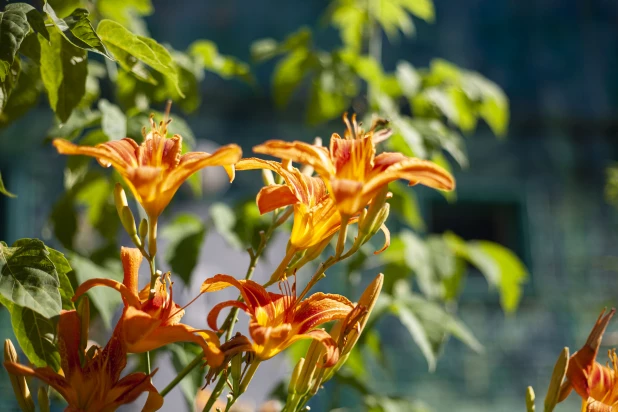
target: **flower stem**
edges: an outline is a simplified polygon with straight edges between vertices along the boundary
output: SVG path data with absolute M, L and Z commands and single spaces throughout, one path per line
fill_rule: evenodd
M 160 392 L 161 396 L 165 396 L 168 393 L 185 377 L 197 366 L 201 364 L 203 360 L 203 355 L 201 354 L 195 357 L 165 388 Z
M 223 390 L 226 380 L 225 375 L 222 373 L 205 406 L 203 409 L 203 412 L 210 412 L 214 404 L 221 394 Z
M 341 225 L 339 230 L 339 234 L 336 247 L 336 251 L 335 256 L 337 257 L 341 256 L 345 247 L 345 241 L 346 243 L 348 224 L 349 220 L 349 216 L 345 215 L 341 215 Z
M 258 262 L 275 230 L 275 229 L 283 224 L 291 214 L 288 210 L 282 212 L 278 211 L 274 212 L 271 224 L 266 231 L 260 234 L 260 242 L 256 250 L 249 249 L 251 259 L 245 277 L 248 281 L 252 277 Z M 162 397 L 168 393 L 203 360 L 203 354 L 200 353 L 171 381 L 161 393 Z M 236 321 L 238 313 L 238 308 L 232 308 L 221 328 L 222 332 L 218 332 L 219 338 L 224 332 L 226 335 L 226 340 L 229 340 L 232 334 L 234 325 Z M 224 383 L 218 382 L 209 399 L 209 403 L 218 387 L 219 393 L 212 402 L 211 406 L 220 394 Z

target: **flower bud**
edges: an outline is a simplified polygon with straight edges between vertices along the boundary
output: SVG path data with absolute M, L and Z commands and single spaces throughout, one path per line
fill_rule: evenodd
M 535 396 L 533 388 L 529 385 L 526 392 L 526 408 L 527 412 L 535 412 Z
M 9 376 L 16 399 L 22 411 L 29 412 L 34 412 L 35 410 L 34 403 L 28 386 L 25 377 L 21 375 L 16 375 L 9 373 Z M 19 360 L 15 348 L 10 339 L 6 339 L 4 347 L 4 363 L 18 363 Z
M 141 241 L 137 235 L 137 231 L 135 221 L 127 200 L 124 190 L 120 184 L 116 183 L 114 190 L 114 197 L 116 209 L 122 224 L 125 230 L 131 238 L 134 243 L 139 247 L 141 246 Z
M 298 389 L 298 381 L 302 370 L 305 363 L 305 358 L 301 358 L 295 366 L 288 386 L 288 393 L 293 394 L 302 393 Z
M 47 392 L 44 387 L 39 387 L 38 392 L 38 396 L 37 396 L 39 407 L 41 412 L 50 412 L 50 403 L 49 398 Z
M 553 411 L 559 399 L 560 388 L 565 376 L 567 370 L 569 358 L 569 351 L 568 347 L 565 347 L 559 356 L 554 367 L 544 404 L 544 410 L 547 412 Z
M 148 234 L 148 222 L 146 218 L 143 218 L 140 223 L 139 226 L 139 236 L 142 241 L 145 239 Z

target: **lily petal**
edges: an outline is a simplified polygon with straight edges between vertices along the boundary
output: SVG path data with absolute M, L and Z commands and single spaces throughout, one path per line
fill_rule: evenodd
M 256 202 L 261 215 L 270 212 L 279 208 L 288 206 L 299 202 L 299 200 L 287 185 L 270 185 L 262 188 L 257 195 Z
M 132 293 L 124 284 L 112 279 L 94 278 L 95 279 L 90 279 L 84 282 L 78 287 L 72 300 L 75 302 L 78 298 L 92 288 L 98 286 L 106 286 L 114 289 L 120 292 L 120 293 L 129 306 L 137 308 L 141 306 L 138 296 Z
M 143 258 L 141 252 L 136 248 L 121 247 L 121 259 L 123 267 L 124 276 L 123 283 L 125 285 L 129 292 L 136 296 L 138 295 L 138 281 L 139 271 Z
M 220 148 L 211 154 L 204 152 L 192 152 L 182 155 L 177 167 L 172 170 L 168 177 L 163 190 L 171 190 L 175 192 L 182 183 L 194 173 L 203 168 L 209 166 L 231 166 L 238 162 L 242 156 L 242 150 L 237 144 L 230 144 Z M 228 168 L 226 171 L 231 181 L 234 179 L 233 170 Z
M 344 319 L 355 306 L 348 299 L 343 296 L 334 294 L 326 294 L 319 292 L 314 294 L 302 302 L 299 307 L 294 316 L 293 324 L 299 328 L 299 333 L 303 333 L 314 328 L 319 325 L 333 320 Z
M 162 396 L 158 392 L 151 382 L 151 378 L 158 371 L 156 370 L 149 375 L 142 373 L 133 373 L 124 377 L 108 392 L 107 397 L 106 408 L 102 411 L 115 411 L 121 405 L 133 402 L 144 392 L 150 392 L 142 411 L 145 412 L 153 412 L 159 410 L 162 406 L 164 401 Z
M 273 156 L 282 159 L 288 159 L 294 162 L 305 164 L 313 166 L 316 171 L 319 175 L 324 175 L 328 176 L 334 174 L 336 169 L 331 160 L 327 149 L 323 147 L 312 145 L 301 141 L 288 142 L 280 140 L 270 140 L 253 148 L 254 152 Z

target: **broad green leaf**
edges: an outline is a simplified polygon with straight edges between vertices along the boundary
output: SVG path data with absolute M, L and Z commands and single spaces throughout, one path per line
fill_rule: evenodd
M 59 291 L 59 282 L 58 273 L 49 257 L 50 253 L 42 242 L 37 239 L 22 239 L 10 248 L 0 242 L 0 295 L 5 299 L 18 306 L 31 309 L 48 318 L 58 315 L 61 309 L 61 295 Z
M 30 63 L 26 61 L 21 61 L 21 71 L 17 83 L 13 88 L 4 108 L 0 112 L 0 128 L 5 126 L 23 115 L 38 102 L 38 98 L 41 90 L 41 81 L 39 67 L 37 64 Z M 38 40 L 34 40 L 36 41 L 38 45 Z
M 7 11 L 14 10 L 23 12 L 26 16 L 28 22 L 33 31 L 42 35 L 45 39 L 49 41 L 50 39 L 49 33 L 45 25 L 44 19 L 40 12 L 37 9 L 30 5 L 25 3 L 13 3 L 7 5 L 5 9 Z
M 120 24 L 111 20 L 104 19 L 100 22 L 97 28 L 97 32 L 103 42 L 110 50 L 118 60 L 119 64 L 127 70 L 135 72 L 138 62 L 142 62 L 149 66 L 156 71 L 169 78 L 176 88 L 181 97 L 185 97 L 180 89 L 177 70 L 173 60 L 168 50 L 152 39 L 145 37 L 136 35 L 132 33 Z
M 87 75 L 87 64 L 86 51 L 74 46 L 66 40 L 58 30 L 50 30 L 51 41 L 48 45 L 45 41 L 41 43 L 41 66 L 45 68 L 41 73 L 43 83 L 47 91 L 50 104 L 60 121 L 64 123 L 68 120 L 74 108 L 79 104 L 85 93 L 85 87 Z
M 83 8 L 82 0 L 44 0 L 44 2 L 50 4 L 50 5 L 58 16 L 61 18 L 69 16 L 73 11 L 79 8 Z
M 190 45 L 189 49 L 189 53 L 199 59 L 204 69 L 215 73 L 226 79 L 236 77 L 251 84 L 255 81 L 251 73 L 248 65 L 232 57 L 219 54 L 216 44 L 214 42 L 206 40 L 197 40 Z
M 464 141 L 461 135 L 457 132 L 449 128 L 439 120 L 433 119 L 411 119 L 408 124 L 422 136 L 425 146 L 430 149 L 430 153 L 440 153 L 441 150 L 444 150 L 450 154 L 461 167 L 468 167 L 468 159 Z
M 75 308 L 72 298 L 74 295 L 74 291 L 69 278 L 68 274 L 73 270 L 70 265 L 65 256 L 60 252 L 51 248 L 47 247 L 47 251 L 49 252 L 49 257 L 57 271 L 59 280 L 60 287 L 59 288 L 61 296 L 62 308 L 64 310 L 71 310 Z
M 202 349 L 197 345 L 189 343 L 179 344 L 178 343 L 167 346 L 170 348 L 172 364 L 177 373 L 179 373 L 197 356 L 202 353 Z M 179 384 L 185 400 L 187 403 L 188 410 L 192 410 L 194 408 L 195 398 L 198 391 L 204 384 L 204 369 L 200 367 L 196 367 Z
M 104 18 L 108 18 L 116 21 L 124 25 L 128 25 L 131 21 L 132 15 L 135 14 L 142 16 L 146 16 L 153 13 L 154 9 L 150 0 L 98 0 L 96 4 L 99 11 Z
M 303 48 L 307 49 L 311 43 L 312 39 L 312 34 L 310 29 L 306 27 L 301 27 L 300 29 L 286 37 L 284 41 L 280 43 L 273 39 L 262 39 L 255 42 L 251 45 L 251 55 L 253 60 L 260 62 L 270 59 L 280 54 L 292 51 L 297 48 Z
M 410 63 L 402 61 L 397 64 L 396 71 L 396 77 L 398 81 L 404 96 L 408 97 L 412 97 L 417 94 L 421 86 L 422 79 L 414 67 Z
M 119 264 L 109 268 L 100 266 L 81 256 L 75 254 L 70 256 L 69 260 L 75 272 L 78 285 L 90 279 L 97 278 L 110 278 L 122 282 L 122 269 Z M 88 296 L 99 312 L 103 322 L 108 329 L 111 329 L 113 316 L 116 310 L 122 302 L 120 295 L 116 290 L 103 286 L 99 286 L 87 292 Z
M 404 280 L 399 280 L 394 288 L 394 305 L 406 307 L 417 317 L 430 341 L 433 353 L 436 355 L 446 336 L 451 334 L 463 342 L 473 350 L 480 353 L 484 350 L 482 346 L 467 327 L 458 319 L 453 315 L 449 313 L 439 304 L 412 293 L 408 282 Z
M 389 202 L 391 205 L 391 211 L 397 214 L 410 227 L 416 230 L 422 230 L 425 228 L 425 224 L 421 215 L 417 197 L 413 190 L 400 182 L 390 183 L 389 188 L 393 195 Z
M 28 33 L 30 29 L 26 14 L 22 10 L 16 9 L 10 9 L 0 13 L 0 81 L 4 82 L 22 42 Z
M 308 49 L 299 48 L 288 54 L 281 60 L 277 64 L 274 70 L 272 80 L 274 95 L 274 99 L 277 106 L 281 107 L 285 107 L 289 101 L 292 94 L 298 87 L 311 68 L 310 61 L 310 55 Z
M 54 343 L 54 339 L 56 332 L 56 321 L 45 317 L 29 308 L 14 305 L 10 310 L 12 327 L 18 342 L 21 349 L 31 362 L 37 367 L 41 367 L 48 366 L 55 371 L 60 370 L 60 355 Z
M 334 2 L 328 16 L 333 26 L 339 30 L 341 39 L 346 46 L 352 50 L 358 52 L 362 49 L 363 32 L 366 26 L 367 20 L 367 14 L 358 4 L 357 0 L 342 0 Z
M 226 241 L 229 245 L 237 249 L 242 249 L 242 243 L 234 231 L 235 224 L 237 219 L 230 207 L 223 203 L 214 203 L 210 208 L 210 218 L 216 230 Z
M 421 351 L 428 363 L 429 371 L 434 371 L 436 366 L 436 356 L 433 350 L 432 345 L 423 326 L 413 311 L 409 309 L 406 305 L 400 304 L 393 304 L 391 307 L 391 312 L 398 317 L 401 322 L 406 328 L 410 334 L 410 335 Z
M 8 197 L 14 198 L 17 196 L 7 190 L 2 179 L 2 176 L 0 172 L 0 194 L 4 195 Z
M 399 1 L 387 0 L 379 0 L 377 6 L 369 9 L 369 13 L 376 19 L 387 35 L 387 36 L 392 42 L 398 38 L 398 32 L 400 31 L 406 36 L 412 36 L 415 32 L 415 27 L 413 21 L 402 6 Z
M 67 17 L 63 19 L 58 17 L 49 3 L 46 3 L 43 8 L 57 29 L 61 32 L 65 39 L 75 46 L 85 50 L 88 50 L 102 55 L 113 60 L 112 56 L 106 49 L 99 37 L 92 26 L 88 17 L 89 13 L 86 9 L 80 8 L 76 9 Z
M 397 0 L 402 6 L 415 16 L 420 18 L 428 22 L 433 22 L 435 18 L 435 12 L 433 2 L 433 0 Z
M 48 132 L 48 138 L 65 138 L 69 140 L 73 140 L 80 136 L 84 129 L 99 125 L 102 119 L 102 113 L 96 110 L 78 108 L 73 110 L 70 116 L 66 122 L 60 123 L 57 122 Z
M 512 313 L 517 309 L 523 292 L 523 284 L 527 282 L 528 276 L 527 270 L 519 258 L 510 250 L 498 244 L 487 241 L 473 241 L 468 243 L 468 257 L 471 263 L 477 267 L 485 276 L 490 284 L 496 285 L 500 293 L 501 303 L 503 310 L 507 313 Z
M 168 243 L 166 249 L 165 259 L 170 265 L 173 273 L 179 275 L 185 284 L 190 284 L 191 275 L 197 263 L 206 232 L 206 228 L 201 219 L 197 216 L 189 214 L 182 214 L 175 217 L 173 221 L 166 225 L 161 235 Z
M 16 57 L 13 62 L 4 80 L 5 81 L 0 81 L 0 112 L 1 114 L 4 108 L 7 104 L 11 94 L 17 83 L 21 72 L 21 65 L 19 57 Z
M 127 121 L 126 117 L 119 107 L 104 99 L 99 100 L 98 107 L 101 113 L 101 127 L 103 131 L 108 137 L 111 140 L 118 140 L 127 137 Z
M 351 76 L 342 77 L 334 70 L 326 70 L 322 71 L 317 77 L 313 79 L 309 100 L 307 112 L 307 122 L 314 125 L 340 116 L 349 106 L 352 98 L 357 92 L 355 84 L 346 83 L 346 78 L 350 82 Z

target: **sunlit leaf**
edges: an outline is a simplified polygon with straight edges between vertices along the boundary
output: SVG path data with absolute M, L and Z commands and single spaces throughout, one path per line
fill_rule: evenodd
M 128 25 L 130 23 L 133 13 L 142 16 L 149 16 L 154 10 L 154 9 L 150 0 L 98 0 L 96 4 L 99 11 L 104 18 L 108 18 L 116 21 L 124 25 Z
M 171 267 L 173 273 L 181 278 L 185 284 L 189 284 L 192 273 L 197 263 L 206 232 L 206 228 L 202 220 L 197 216 L 189 214 L 182 214 L 175 217 L 173 221 L 167 224 L 160 235 L 168 242 L 165 255 L 165 259 Z
M 216 230 L 226 241 L 229 245 L 238 249 L 242 249 L 242 243 L 234 231 L 234 228 L 236 224 L 236 216 L 230 207 L 223 203 L 215 203 L 210 208 L 210 218 Z
M 142 78 L 149 79 L 148 73 L 140 69 L 138 63 L 142 62 L 149 66 L 156 71 L 169 78 L 176 88 L 181 97 L 185 97 L 180 89 L 177 70 L 169 51 L 152 39 L 145 37 L 136 35 L 132 33 L 120 24 L 111 20 L 106 19 L 101 21 L 97 27 L 97 32 L 103 42 L 109 49 L 122 67 L 137 74 Z
M 0 13 L 0 81 L 4 81 L 11 67 L 22 42 L 30 30 L 30 26 L 25 13 L 18 8 L 13 8 Z
M 280 107 L 284 107 L 289 101 L 292 94 L 302 81 L 307 74 L 311 67 L 309 50 L 299 48 L 288 54 L 281 60 L 277 64 L 273 73 L 273 86 L 275 103 Z
M 104 45 L 92 26 L 88 17 L 89 13 L 86 9 L 80 8 L 76 9 L 68 16 L 63 19 L 58 17 L 52 7 L 49 3 L 45 3 L 43 9 L 47 14 L 57 29 L 61 32 L 65 39 L 75 46 L 87 50 L 104 55 L 106 57 L 113 60 L 113 58 Z
M 110 278 L 122 282 L 122 269 L 119 264 L 113 267 L 108 268 L 97 265 L 86 258 L 73 254 L 68 258 L 75 272 L 77 283 L 80 284 L 92 278 Z M 113 316 L 116 310 L 122 301 L 120 295 L 116 290 L 106 287 L 97 287 L 87 292 L 89 299 L 96 307 L 106 328 L 111 329 Z
M 22 239 L 9 248 L 6 244 L 0 243 L 0 296 L 18 306 L 31 309 L 48 318 L 58 315 L 61 309 L 61 296 L 59 290 L 59 284 L 58 273 L 49 257 L 49 253 L 44 244 L 39 239 Z
M 85 87 L 87 75 L 87 66 L 86 51 L 70 44 L 61 34 L 58 30 L 50 30 L 51 43 L 41 42 L 41 64 L 45 69 L 41 71 L 41 76 L 49 98 L 50 105 L 61 122 L 67 122 L 74 108 L 79 104 L 85 93 Z
M 474 241 L 468 243 L 468 257 L 471 263 L 477 267 L 485 276 L 490 284 L 497 286 L 500 293 L 501 306 L 505 312 L 511 313 L 517 309 L 523 292 L 523 284 L 525 284 L 528 278 L 528 273 L 525 267 L 519 258 L 510 250 L 498 244 L 487 241 Z
M 410 335 L 421 351 L 427 362 L 430 371 L 434 371 L 436 366 L 436 355 L 435 355 L 430 341 L 424 328 L 419 320 L 412 310 L 405 305 L 401 304 L 393 304 L 391 308 L 392 313 L 397 316 L 408 331 Z
M 420 18 L 428 22 L 433 22 L 435 18 L 435 14 L 433 2 L 432 0 L 397 0 L 402 6 L 415 16 Z
M 213 72 L 226 79 L 235 77 L 245 81 L 251 84 L 254 80 L 249 67 L 246 63 L 240 61 L 234 57 L 221 55 L 218 51 L 216 44 L 214 42 L 206 40 L 197 40 L 190 45 L 189 50 L 190 54 L 199 58 L 204 69 Z
M 127 137 L 127 121 L 126 117 L 119 107 L 111 103 L 105 99 L 101 99 L 98 103 L 98 107 L 101 113 L 101 127 L 104 133 L 107 135 L 110 140 L 118 140 Z

